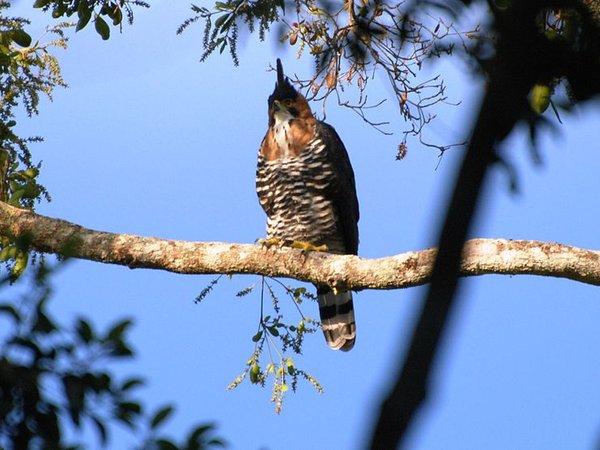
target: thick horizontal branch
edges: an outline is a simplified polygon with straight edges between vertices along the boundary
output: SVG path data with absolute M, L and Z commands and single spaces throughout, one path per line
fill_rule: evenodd
M 287 277 L 305 281 L 355 289 L 395 289 L 422 285 L 429 281 L 436 254 L 436 248 L 409 252 L 384 258 L 368 259 L 350 255 L 335 255 L 318 252 L 307 253 L 291 248 L 264 248 L 259 245 L 179 241 L 95 231 L 60 219 L 51 218 L 28 211 L 15 208 L 0 202 L 0 234 L 27 240 L 32 248 L 42 252 L 67 255 L 71 257 L 137 268 L 159 269 L 184 274 L 258 274 L 276 277 Z M 560 244 L 535 241 L 496 239 L 472 239 L 464 247 L 461 273 L 464 277 L 488 274 L 523 275 L 538 275 L 569 279 L 600 286 L 600 251 L 587 250 Z

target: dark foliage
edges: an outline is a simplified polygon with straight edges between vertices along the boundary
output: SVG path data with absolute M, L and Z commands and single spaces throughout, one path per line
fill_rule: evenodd
M 97 331 L 89 320 L 79 317 L 70 328 L 60 324 L 47 312 L 51 291 L 48 279 L 50 273 L 43 264 L 37 264 L 35 273 L 27 280 L 23 280 L 7 289 L 9 279 L 0 280 L 2 299 L 0 303 L 0 319 L 6 332 L 0 344 L 0 448 L 10 450 L 33 448 L 71 449 L 83 447 L 83 443 L 65 442 L 65 432 L 68 428 L 81 429 L 87 424 L 95 428 L 99 443 L 104 447 L 109 441 L 111 425 L 119 423 L 135 431 L 140 441 L 138 449 L 204 449 L 224 445 L 220 439 L 213 437 L 213 426 L 209 424 L 197 425 L 182 442 L 178 443 L 159 434 L 159 428 L 173 412 L 172 406 L 162 407 L 152 414 L 147 413 L 135 392 L 145 383 L 138 375 L 120 380 L 110 370 L 110 365 L 124 358 L 132 358 L 134 353 L 127 339 L 127 333 L 133 322 L 128 319 L 121 320 L 103 332 Z M 13 296 L 24 288 L 24 292 L 19 298 L 5 299 L 7 294 Z

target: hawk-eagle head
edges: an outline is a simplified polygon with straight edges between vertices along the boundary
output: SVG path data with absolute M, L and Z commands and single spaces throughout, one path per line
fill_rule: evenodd
M 273 93 L 268 97 L 269 119 L 269 125 L 274 126 L 276 114 L 280 119 L 307 118 L 312 118 L 312 113 L 307 101 L 302 95 L 298 93 L 284 74 L 281 61 L 278 57 L 277 62 L 277 81 Z

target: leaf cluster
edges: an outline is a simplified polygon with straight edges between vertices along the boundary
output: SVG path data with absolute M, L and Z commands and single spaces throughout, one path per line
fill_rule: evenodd
M 5 17 L 3 12 L 10 4 L 0 1 L 0 68 L 2 100 L 0 110 L 0 117 L 3 127 L 0 131 L 4 140 L 14 125 L 11 121 L 14 117 L 14 108 L 22 103 L 29 117 L 39 112 L 40 93 L 52 98 L 52 92 L 57 86 L 66 87 L 66 84 L 62 78 L 58 61 L 49 51 L 53 47 L 66 48 L 67 40 L 64 35 L 64 30 L 70 24 L 62 23 L 47 29 L 46 35 L 50 35 L 54 38 L 43 43 L 40 39 L 34 41 L 24 28 L 30 22 L 26 19 L 22 18 Z
M 598 33 L 590 33 L 589 24 L 585 24 L 581 12 L 574 9 L 566 8 L 562 9 L 543 9 L 537 16 L 537 26 L 543 43 L 545 40 L 548 45 L 555 46 L 555 56 L 559 57 L 565 50 L 575 53 L 593 52 L 598 53 Z M 540 73 L 538 79 L 531 89 L 529 97 L 529 102 L 532 110 L 538 114 L 542 114 L 550 105 L 560 122 L 556 104 L 566 108 L 577 101 L 580 91 L 587 91 L 591 86 L 584 81 L 585 86 L 581 86 L 582 81 L 577 77 L 569 77 L 564 70 L 551 70 Z M 565 88 L 568 99 L 561 98 L 559 89 L 561 85 Z M 554 69 L 559 69 L 558 63 Z
M 94 28 L 104 41 L 110 39 L 110 27 L 108 21 L 121 30 L 124 17 L 132 25 L 134 18 L 133 7 L 140 7 L 149 8 L 149 4 L 141 0 L 36 0 L 34 4 L 34 8 L 39 8 L 43 10 L 51 12 L 52 17 L 56 19 L 64 17 L 71 17 L 76 15 L 78 19 L 77 21 L 76 30 L 79 31 L 86 27 L 93 17 Z
M 81 429 L 86 423 L 94 427 L 100 442 L 104 447 L 108 442 L 111 423 L 121 423 L 143 437 L 139 449 L 201 449 L 224 445 L 223 441 L 212 436 L 215 427 L 209 424 L 197 425 L 180 444 L 159 434 L 159 429 L 175 410 L 172 406 L 162 407 L 146 418 L 143 405 L 133 392 L 145 383 L 137 376 L 119 379 L 108 370 L 111 363 L 135 356 L 127 337 L 133 322 L 129 319 L 120 320 L 103 332 L 96 329 L 89 320 L 79 317 L 71 328 L 60 325 L 49 315 L 48 306 L 51 290 L 47 279 L 49 274 L 44 265 L 39 265 L 32 288 L 18 301 L 3 300 L 0 304 L 0 318 L 10 323 L 12 329 L 0 344 L 0 448 L 12 449 L 33 448 L 74 449 L 82 445 L 65 442 L 65 426 Z M 5 287 L 7 280 L 1 280 L 0 287 Z
M 482 75 L 489 79 L 500 66 L 509 67 L 519 61 L 518 75 L 508 85 L 520 95 L 519 101 L 510 104 L 502 110 L 504 118 L 497 118 L 495 124 L 500 131 L 499 138 L 504 138 L 517 122 L 529 127 L 532 159 L 538 163 L 541 159 L 537 143 L 540 130 L 554 125 L 544 114 L 550 107 L 557 120 L 561 122 L 559 110 L 570 112 L 575 105 L 598 96 L 600 92 L 600 14 L 595 14 L 594 4 L 598 3 L 579 0 L 557 0 L 522 3 L 508 0 L 489 3 L 494 17 L 494 25 L 487 34 L 487 39 L 479 39 L 471 49 L 471 55 Z M 516 190 L 518 186 L 515 169 L 499 154 L 494 157 L 507 171 L 512 189 Z M 497 54 L 508 55 L 500 63 Z M 526 96 L 520 94 L 524 89 Z M 520 61 L 527 61 L 527 66 Z
M 458 31 L 451 20 L 433 16 L 426 8 L 417 8 L 414 2 L 401 1 L 391 2 L 378 0 L 359 2 L 332 3 L 327 1 L 299 0 L 287 4 L 280 0 L 229 0 L 225 2 L 216 2 L 212 8 L 192 6 L 193 16 L 182 23 L 179 32 L 198 20 L 204 23 L 203 60 L 218 49 L 222 53 L 228 46 L 235 64 L 238 63 L 236 44 L 239 30 L 243 27 L 251 32 L 255 30 L 255 23 L 259 23 L 259 35 L 262 40 L 274 23 L 280 24 L 279 39 L 297 47 L 299 56 L 308 51 L 315 63 L 315 73 L 311 78 L 297 81 L 306 91 L 309 99 L 325 101 L 333 93 L 339 104 L 351 109 L 372 126 L 387 134 L 384 128 L 390 123 L 373 121 L 368 116 L 368 110 L 379 105 L 385 100 L 370 102 L 367 93 L 367 86 L 374 77 L 375 68 L 383 72 L 393 90 L 399 113 L 408 125 L 402 135 L 405 148 L 407 137 L 417 137 L 422 144 L 431 145 L 424 138 L 424 129 L 436 116 L 428 111 L 435 105 L 446 101 L 445 86 L 438 75 L 422 82 L 417 76 L 425 59 L 452 53 L 457 44 L 467 48 L 465 41 L 477 34 L 477 30 Z M 351 100 L 345 90 L 353 84 L 357 96 Z M 430 145 L 442 151 L 451 146 Z
M 251 338 L 254 345 L 254 351 L 246 363 L 244 370 L 228 387 L 229 390 L 236 388 L 247 376 L 251 383 L 264 387 L 269 378 L 272 377 L 272 393 L 271 400 L 275 405 L 276 414 L 281 412 L 285 395 L 291 389 L 295 393 L 300 378 L 309 382 L 319 393 L 323 393 L 323 388 L 315 377 L 297 366 L 292 355 L 301 355 L 305 335 L 315 333 L 319 328 L 319 323 L 310 318 L 303 315 L 298 306 L 305 298 L 315 299 L 312 295 L 308 293 L 304 287 L 293 288 L 285 285 L 276 279 L 272 279 L 285 292 L 286 296 L 292 300 L 302 318 L 297 325 L 290 325 L 284 322 L 276 290 L 266 277 L 261 277 L 261 313 L 257 332 Z M 269 296 L 275 315 L 264 315 L 264 303 L 265 292 Z M 251 294 L 257 283 L 239 292 L 239 297 Z M 267 364 L 261 364 L 261 357 L 266 354 L 268 358 Z
M 19 106 L 23 107 L 28 116 L 38 114 L 42 94 L 51 99 L 55 87 L 66 87 L 56 57 L 49 51 L 53 48 L 66 48 L 67 40 L 64 35 L 64 30 L 67 24 L 59 24 L 48 29 L 43 37 L 34 41 L 24 28 L 30 23 L 25 18 L 6 17 L 3 12 L 10 6 L 7 2 L 0 1 L 0 200 L 14 206 L 33 210 L 36 202 L 50 199 L 48 191 L 38 180 L 41 164 L 33 162 L 29 144 L 42 141 L 40 137 L 20 137 L 16 131 L 16 118 Z M 3 235 L 0 239 L 0 260 L 6 264 L 14 280 L 24 271 L 29 259 L 28 248 Z
M 72 425 L 79 429 L 86 420 L 95 426 L 102 444 L 108 441 L 107 420 L 112 418 L 130 426 L 141 411 L 141 406 L 132 396 L 132 390 L 142 382 L 138 379 L 133 378 L 118 382 L 105 368 L 105 363 L 110 360 L 132 357 L 133 353 L 126 339 L 126 333 L 132 322 L 128 320 L 120 321 L 104 333 L 98 333 L 87 319 L 79 318 L 71 330 L 64 329 L 51 318 L 47 308 L 50 290 L 46 282 L 47 273 L 40 267 L 32 295 L 24 297 L 20 302 L 6 301 L 0 304 L 0 312 L 10 319 L 13 329 L 3 342 L 0 354 L 0 440 L 8 448 L 30 448 L 37 445 L 43 448 L 66 448 L 61 436 L 61 422 L 68 418 Z M 60 395 L 56 399 L 48 390 L 48 386 L 59 387 Z M 105 405 L 105 411 L 99 411 L 98 405 Z
M 244 0 L 228 0 L 224 2 L 217 1 L 212 10 L 202 6 L 192 5 L 191 9 L 194 15 L 183 22 L 177 30 L 178 34 L 182 33 L 189 25 L 200 20 L 204 21 L 203 44 L 204 51 L 201 57 L 202 62 L 216 50 L 222 53 L 227 47 L 236 66 L 240 63 L 237 54 L 237 46 L 239 25 L 243 24 L 251 32 L 255 32 L 258 23 L 259 40 L 263 41 L 272 23 L 278 21 L 280 17 L 280 12 L 284 12 L 285 6 L 283 0 L 258 0 L 254 1 Z

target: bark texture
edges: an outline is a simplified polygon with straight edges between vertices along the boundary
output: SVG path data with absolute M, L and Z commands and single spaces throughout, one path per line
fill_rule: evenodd
M 210 242 L 189 242 L 96 231 L 59 219 L 47 217 L 0 202 L 0 234 L 25 239 L 33 250 L 135 268 L 159 269 L 184 274 L 258 274 L 279 277 L 288 277 L 339 288 L 364 289 L 390 289 L 405 288 L 424 284 L 429 281 L 437 253 L 436 249 L 413 251 L 384 258 L 368 259 L 350 255 L 335 255 L 318 252 L 305 253 L 293 248 L 264 248 L 260 245 Z M 465 244 L 460 272 L 463 277 L 490 274 L 517 275 L 538 275 L 569 279 L 594 285 L 600 285 L 600 251 L 583 249 L 556 243 L 522 240 L 496 239 L 472 239 Z

